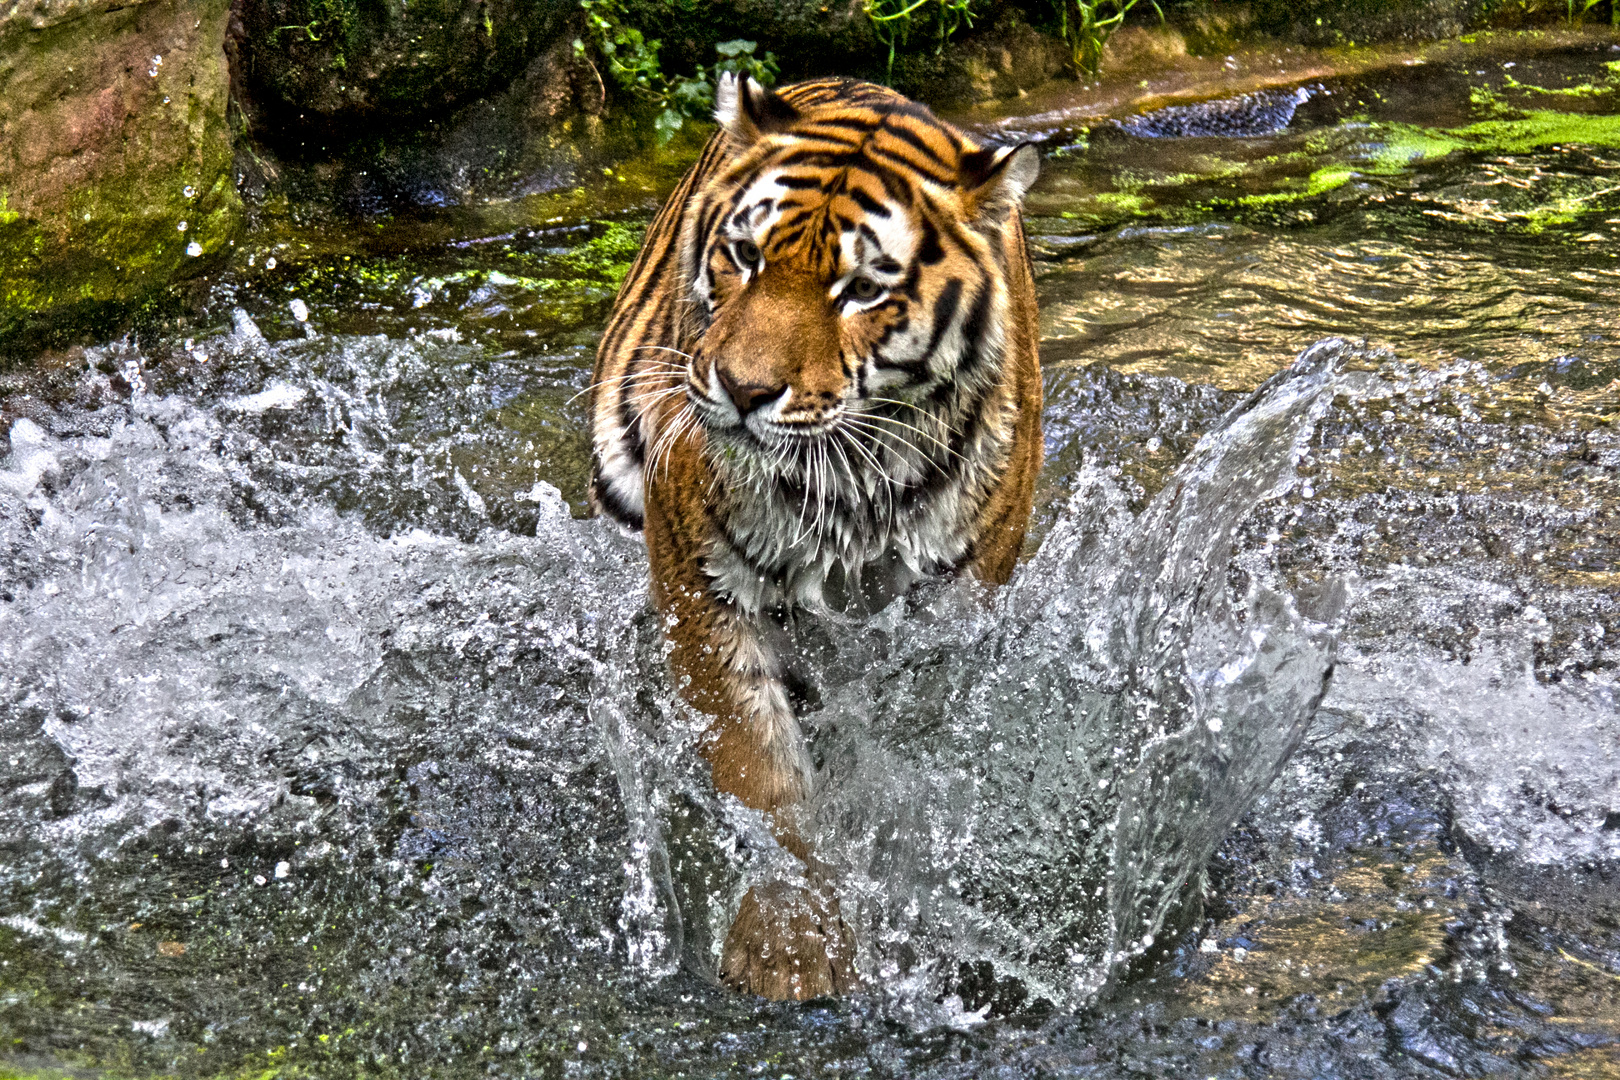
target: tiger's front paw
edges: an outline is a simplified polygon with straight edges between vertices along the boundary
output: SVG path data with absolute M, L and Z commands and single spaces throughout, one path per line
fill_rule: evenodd
M 745 896 L 725 941 L 720 968 L 721 980 L 734 989 L 774 1000 L 801 1000 L 850 992 L 856 988 L 853 938 L 840 916 L 836 899 L 822 893 L 778 882 L 751 889 Z

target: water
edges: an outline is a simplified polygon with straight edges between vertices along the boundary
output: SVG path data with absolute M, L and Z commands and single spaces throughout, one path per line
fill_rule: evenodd
M 1054 157 L 1030 205 L 1046 337 L 1049 460 L 1031 553 L 1012 585 L 991 599 L 940 587 L 824 640 L 824 707 L 807 718 L 822 782 L 812 827 L 837 862 L 872 991 L 847 1001 L 774 1007 L 724 994 L 705 976 L 735 899 L 783 860 L 756 819 L 715 797 L 689 747 L 697 729 L 665 684 L 639 541 L 579 514 L 586 454 L 581 403 L 593 335 L 644 213 L 512 227 L 513 204 L 428 221 L 413 251 L 399 222 L 374 241 L 267 242 L 187 327 L 51 358 L 4 388 L 9 455 L 0 466 L 0 776 L 0 1021 L 18 1069 L 80 1064 L 131 1074 L 501 1075 L 1442 1075 L 1612 1069 L 1620 1026 L 1620 725 L 1617 721 L 1620 358 L 1612 286 L 1620 168 L 1604 146 L 1460 149 L 1382 169 L 1381 147 L 1478 122 L 1482 86 L 1510 105 L 1612 115 L 1611 97 L 1514 90 L 1605 84 L 1607 54 L 1575 51 L 1310 84 L 1287 127 L 1204 135 L 1185 113 L 1153 138 L 1094 124 L 1086 152 Z M 1057 146 L 1083 137 L 1060 123 L 1036 132 Z M 1221 132 L 1253 104 L 1215 110 Z

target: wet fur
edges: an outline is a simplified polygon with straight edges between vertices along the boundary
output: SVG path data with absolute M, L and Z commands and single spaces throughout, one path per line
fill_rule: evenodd
M 728 77 L 719 88 L 719 131 L 659 213 L 621 291 L 597 356 L 592 401 L 596 507 L 646 534 L 654 602 L 668 620 L 673 666 L 692 705 L 716 718 L 702 745 L 718 789 L 771 816 L 778 840 L 807 863 L 809 889 L 777 884 L 750 892 L 727 939 L 720 973 L 733 985 L 775 998 L 801 998 L 853 989 L 852 945 L 821 866 L 801 839 L 793 817 L 810 793 L 811 777 L 791 696 L 781 623 L 787 612 L 874 611 L 920 578 L 960 573 L 994 584 L 1008 579 L 1021 546 L 1042 455 L 1037 311 L 1017 205 L 1035 172 L 1033 149 L 980 147 L 926 110 L 884 88 L 843 80 L 817 80 L 772 92 Z M 868 282 L 883 291 L 870 303 L 857 294 Z

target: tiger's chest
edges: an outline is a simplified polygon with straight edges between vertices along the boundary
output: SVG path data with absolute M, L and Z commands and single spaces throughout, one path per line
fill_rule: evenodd
M 767 610 L 795 609 L 856 615 L 875 613 L 921 580 L 951 573 L 970 553 L 975 513 L 991 463 L 982 468 L 959 468 L 932 485 L 897 489 L 856 482 L 823 494 L 790 484 L 733 484 L 713 515 L 715 533 L 704 568 L 716 591 L 751 616 Z

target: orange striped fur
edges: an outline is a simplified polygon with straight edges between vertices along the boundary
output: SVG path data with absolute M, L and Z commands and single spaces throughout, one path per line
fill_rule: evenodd
M 781 999 L 844 992 L 856 985 L 851 937 L 839 916 L 831 875 L 803 842 L 796 818 L 812 786 L 796 712 L 808 694 L 792 631 L 794 614 L 874 612 L 919 579 L 962 572 L 994 584 L 1008 579 L 1020 548 L 1042 457 L 1037 311 L 1017 206 L 1038 168 L 1033 147 L 983 148 L 924 108 L 884 88 L 846 80 L 816 80 L 773 91 L 729 78 L 719 88 L 720 129 L 656 217 L 617 301 L 597 356 L 592 401 L 596 507 L 646 534 L 655 604 L 669 619 L 673 666 L 692 705 L 715 718 L 702 745 L 718 789 L 767 814 L 781 844 L 805 861 L 807 885 L 779 883 L 749 892 L 724 946 L 720 974 L 733 986 Z

